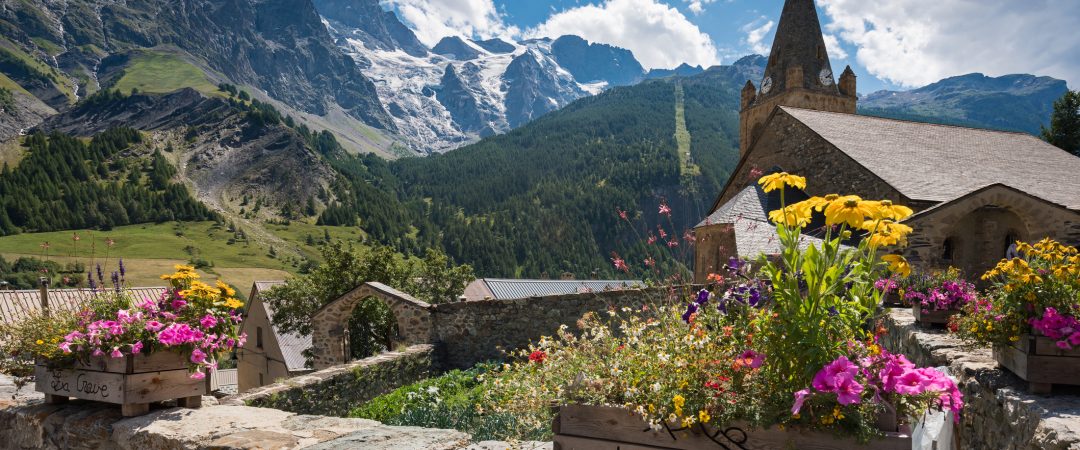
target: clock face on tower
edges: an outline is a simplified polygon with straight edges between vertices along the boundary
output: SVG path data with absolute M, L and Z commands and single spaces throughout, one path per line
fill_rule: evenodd
M 819 80 L 822 85 L 826 86 L 830 86 L 834 83 L 833 78 L 833 74 L 829 68 L 825 68 L 820 72 L 819 76 Z
M 773 86 L 773 81 L 771 77 L 767 77 L 762 81 L 761 88 L 761 94 L 768 94 L 771 90 Z

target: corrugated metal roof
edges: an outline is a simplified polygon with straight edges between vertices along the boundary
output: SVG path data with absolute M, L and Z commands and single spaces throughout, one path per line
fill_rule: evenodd
M 568 294 L 590 292 L 600 292 L 614 290 L 629 289 L 645 286 L 641 280 L 529 280 L 484 278 L 483 281 L 493 294 L 495 299 L 515 299 L 551 295 Z
M 0 291 L 0 321 L 7 323 L 23 319 L 33 312 L 39 312 L 41 308 L 40 295 L 40 290 L 16 290 L 12 291 Z M 65 310 L 75 310 L 85 305 L 100 292 L 85 288 L 83 289 L 49 289 L 48 296 L 50 309 Z M 147 297 L 156 298 L 165 293 L 166 287 L 137 287 L 126 290 L 138 299 Z

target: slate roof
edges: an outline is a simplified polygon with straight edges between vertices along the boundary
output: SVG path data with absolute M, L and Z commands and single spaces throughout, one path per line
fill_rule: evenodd
M 32 312 L 40 312 L 40 290 L 22 290 L 0 291 L 0 322 L 9 323 L 25 318 Z M 83 288 L 79 289 L 49 289 L 48 294 L 50 309 L 65 310 L 75 310 L 87 304 L 99 291 Z M 166 287 L 139 287 L 126 289 L 136 298 L 150 297 L 157 298 L 165 292 Z
M 303 354 L 304 351 L 312 347 L 312 340 L 311 335 L 304 335 L 282 332 L 277 326 L 273 325 L 273 308 L 264 300 L 259 298 L 259 302 L 263 307 L 265 312 L 271 324 L 272 331 L 280 347 L 287 370 L 291 372 L 308 370 L 306 359 Z M 254 284 L 257 292 L 264 292 L 276 286 L 284 285 L 284 281 L 256 281 Z
M 768 196 L 757 186 L 748 186 L 741 191 L 694 227 L 696 228 L 716 224 L 732 224 L 745 219 L 767 220 Z
M 623 289 L 631 289 L 645 286 L 641 280 L 536 280 L 484 278 L 474 281 L 471 285 L 478 285 L 494 299 L 518 299 L 550 295 L 567 294 L 586 292 L 599 292 Z M 482 300 L 483 296 L 477 299 L 475 295 L 468 300 Z M 481 292 L 479 291 L 466 289 L 471 292 Z
M 781 106 L 783 111 L 799 121 L 910 199 L 920 201 L 942 202 L 951 200 L 992 184 L 1004 184 L 1032 195 L 1074 210 L 1080 210 L 1080 183 L 1075 182 L 1080 171 L 1080 159 L 1031 135 L 888 119 L 860 115 L 826 112 Z
M 753 258 L 761 254 L 772 255 L 782 252 L 775 226 L 769 221 L 767 211 L 778 209 L 780 204 L 778 196 L 764 193 L 760 186 L 752 185 L 745 188 L 694 228 L 717 224 L 728 224 L 733 226 L 738 254 L 744 257 Z M 803 248 L 811 244 L 819 245 L 822 240 L 804 231 L 799 246 Z M 800 201 L 806 197 L 805 193 L 790 188 L 785 194 L 786 198 L 794 199 L 792 203 Z M 820 229 L 821 223 L 810 225 L 807 230 Z M 815 214 L 816 222 L 821 222 L 821 214 Z

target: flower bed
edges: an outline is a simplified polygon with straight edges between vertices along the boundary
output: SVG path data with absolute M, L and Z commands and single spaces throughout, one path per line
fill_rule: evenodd
M 72 313 L 56 312 L 53 317 L 38 318 L 4 330 L 16 342 L 31 340 L 35 343 L 29 350 L 8 350 L 9 356 L 16 358 L 29 356 L 35 360 L 36 389 L 47 395 L 49 402 L 64 402 L 70 397 L 121 404 L 124 416 L 146 413 L 151 402 L 178 399 L 183 406 L 198 407 L 201 396 L 210 391 L 208 372 L 216 369 L 218 355 L 226 354 L 243 343 L 244 337 L 237 335 L 241 314 L 236 310 L 242 305 L 232 288 L 220 282 L 214 287 L 198 281 L 199 276 L 191 266 L 177 266 L 174 274 L 161 276 L 172 285 L 160 298 L 134 298 L 123 289 L 120 274 L 113 274 L 114 289 L 100 292 L 85 309 Z M 59 325 L 45 330 L 33 326 L 42 319 Z
M 912 214 L 910 209 L 884 201 L 867 201 L 855 196 L 828 195 L 789 205 L 784 202 L 786 188 L 805 188 L 804 178 L 778 173 L 760 179 L 766 192 L 780 190 L 782 208 L 771 213 L 782 249 L 781 254 L 760 258 L 752 264 L 733 260 L 725 274 L 715 274 L 706 289 L 688 293 L 673 287 L 670 302 L 587 315 L 578 322 L 576 333 L 565 327 L 517 355 L 521 360 L 489 375 L 489 409 L 538 419 L 537 407 L 555 402 L 578 411 L 604 412 L 586 407 L 614 407 L 640 435 L 691 434 L 695 430 L 727 430 L 736 427 L 763 440 L 784 429 L 797 434 L 780 433 L 780 441 L 814 435 L 845 449 L 843 442 L 881 444 L 886 436 L 879 425 L 894 417 L 891 433 L 932 409 L 946 409 L 958 414 L 963 401 L 953 381 L 934 369 L 918 368 L 901 356 L 889 354 L 878 345 L 877 316 L 882 293 L 874 285 L 886 269 L 904 278 L 911 272 L 906 260 L 895 253 L 878 258 L 879 252 L 903 245 L 910 228 L 896 222 Z M 596 424 L 599 429 L 619 422 L 576 413 L 556 421 L 556 435 L 576 426 L 574 420 Z M 802 228 L 814 223 L 815 212 L 825 215 L 821 241 L 807 244 Z M 574 438 L 596 438 L 575 433 Z
M 965 309 L 966 315 L 958 318 L 950 325 L 968 345 L 993 345 L 994 354 L 999 363 L 1029 383 L 1032 392 L 1048 393 L 1053 384 L 1080 385 L 1079 354 L 1072 349 L 1080 344 L 1080 262 L 1080 250 L 1046 239 L 1034 244 L 1019 243 L 1018 250 L 1023 257 L 1004 260 L 984 275 L 982 279 L 994 282 L 988 298 L 970 303 Z
M 975 300 L 977 296 L 975 286 L 961 277 L 958 269 L 950 268 L 946 270 L 919 271 L 906 278 L 891 277 L 880 280 L 874 285 L 886 295 L 885 304 L 893 306 L 911 306 L 917 322 L 924 326 L 944 326 L 948 324 L 951 317 L 961 311 L 965 305 Z

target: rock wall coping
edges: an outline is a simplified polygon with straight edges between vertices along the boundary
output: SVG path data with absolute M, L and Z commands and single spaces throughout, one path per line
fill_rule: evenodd
M 433 375 L 433 346 L 428 344 L 410 346 L 402 352 L 389 352 L 329 368 L 250 390 L 244 393 L 222 399 L 220 403 L 228 405 L 243 405 L 278 409 L 303 414 L 311 414 L 344 417 L 354 408 L 378 396 L 403 386 Z
M 892 309 L 885 323 L 887 331 L 882 343 L 892 352 L 904 353 L 911 361 L 920 366 L 947 366 L 958 380 L 966 403 L 957 431 L 962 449 L 1044 449 L 1049 450 L 1080 449 L 1080 396 L 1076 395 L 1080 390 L 1059 392 L 1051 396 L 1027 394 L 1027 383 L 1006 370 L 999 368 L 988 347 L 969 351 L 962 348 L 960 340 L 942 330 L 928 330 L 917 327 L 910 309 Z

